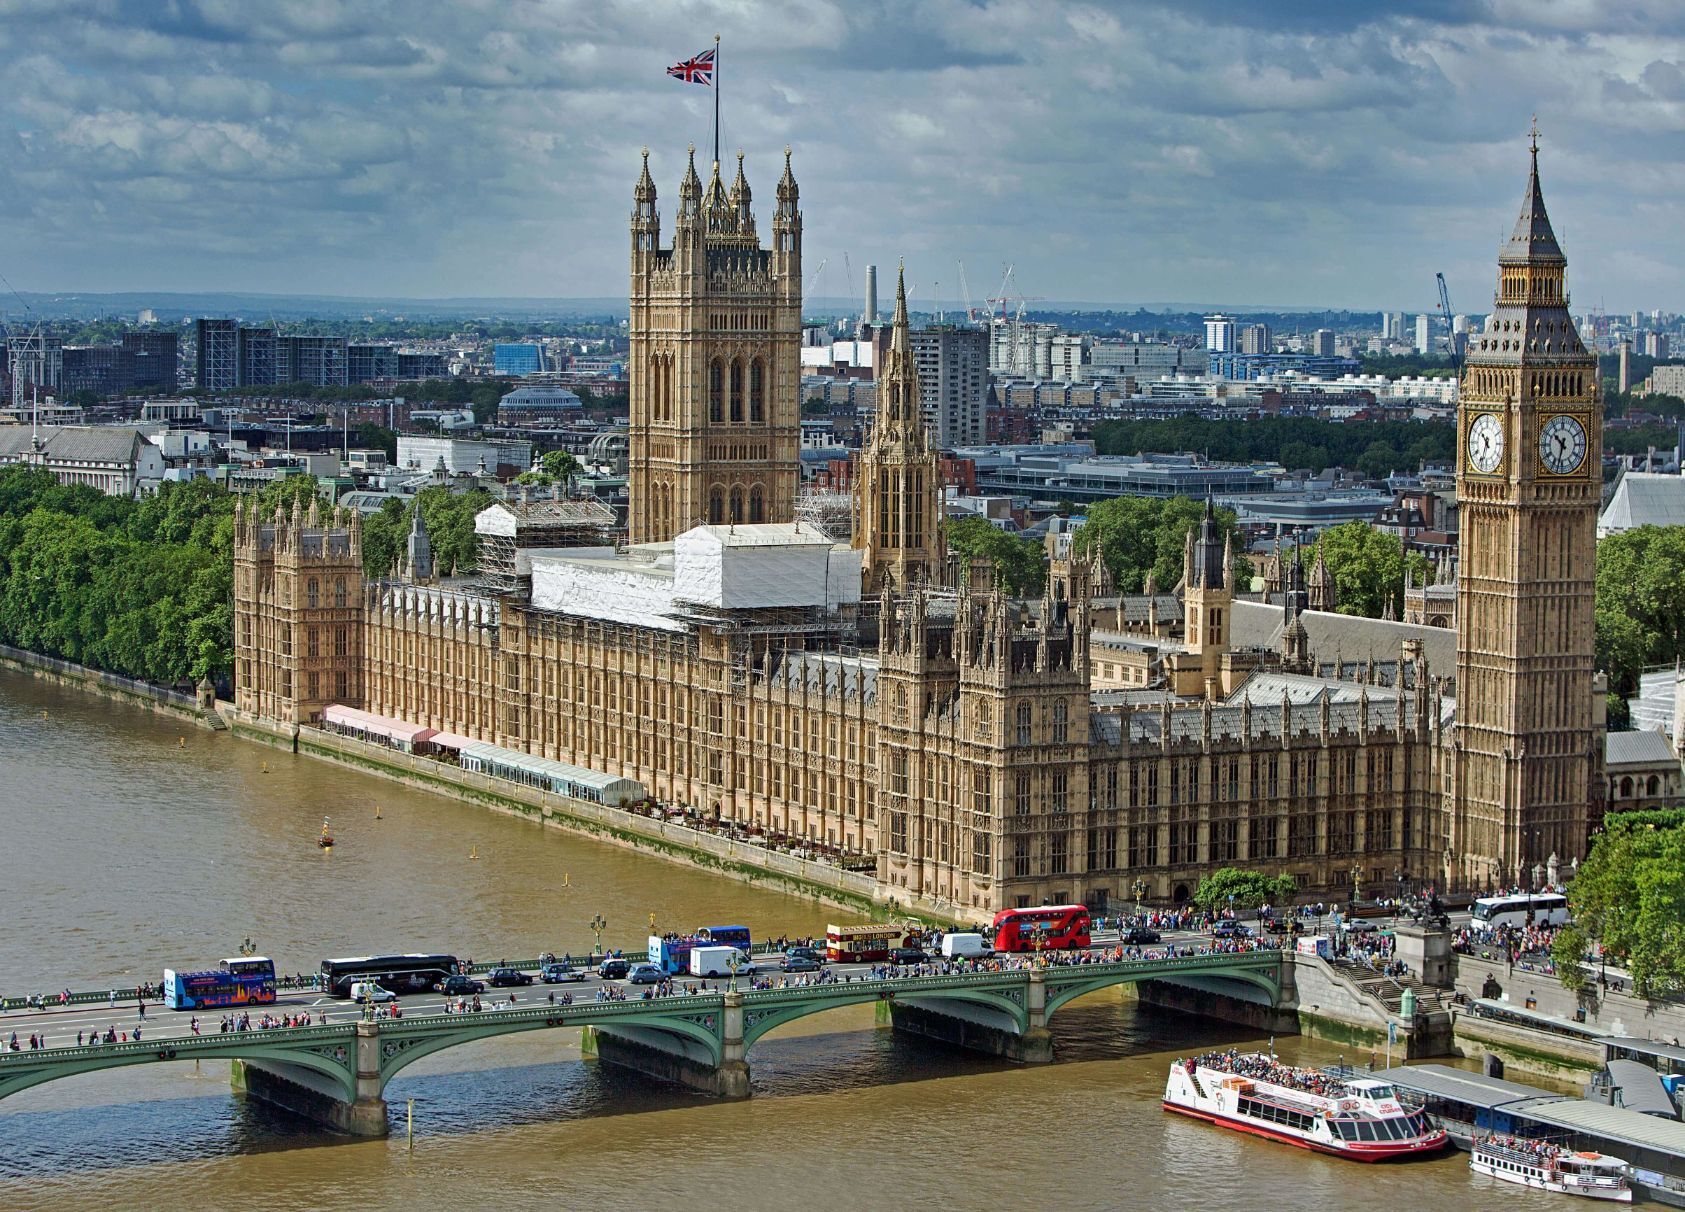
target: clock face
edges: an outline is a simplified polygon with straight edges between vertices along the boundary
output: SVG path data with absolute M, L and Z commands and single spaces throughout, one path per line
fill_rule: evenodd
M 1476 471 L 1486 475 L 1496 471 L 1502 463 L 1504 450 L 1504 438 L 1502 424 L 1498 416 L 1489 412 L 1476 417 L 1468 430 L 1467 455 L 1470 466 Z
M 1581 467 L 1587 452 L 1587 439 L 1584 427 L 1577 418 L 1559 414 L 1546 422 L 1540 431 L 1539 454 L 1544 467 L 1554 474 L 1568 475 Z

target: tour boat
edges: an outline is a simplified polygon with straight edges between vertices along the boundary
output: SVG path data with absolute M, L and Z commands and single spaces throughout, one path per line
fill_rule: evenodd
M 1435 1153 L 1449 1142 L 1445 1131 L 1431 1124 L 1423 1110 L 1404 1106 L 1396 1089 L 1385 1080 L 1291 1067 L 1266 1054 L 1227 1051 L 1178 1060 L 1171 1065 L 1163 1102 L 1165 1109 L 1250 1134 L 1349 1159 L 1370 1162 Z
M 1470 1165 L 1472 1171 L 1529 1187 L 1613 1202 L 1631 1202 L 1633 1197 L 1629 1181 L 1629 1166 L 1623 1160 L 1591 1151 L 1573 1151 L 1551 1143 L 1495 1135 L 1475 1139 L 1472 1146 Z

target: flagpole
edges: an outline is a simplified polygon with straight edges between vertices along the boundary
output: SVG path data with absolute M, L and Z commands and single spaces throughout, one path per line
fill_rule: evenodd
M 720 81 L 719 62 L 720 58 L 719 45 L 721 40 L 720 35 L 716 34 L 715 39 L 714 81 L 714 94 L 715 98 L 714 113 L 714 153 L 713 160 L 717 166 L 720 162 L 719 137 L 720 115 Z

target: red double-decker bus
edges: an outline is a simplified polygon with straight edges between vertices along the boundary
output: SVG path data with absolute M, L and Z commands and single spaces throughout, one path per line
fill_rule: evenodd
M 1087 908 L 1079 905 L 1064 905 L 1002 910 L 994 916 L 994 949 L 998 952 L 1017 952 L 1087 948 L 1090 944 L 1090 915 Z

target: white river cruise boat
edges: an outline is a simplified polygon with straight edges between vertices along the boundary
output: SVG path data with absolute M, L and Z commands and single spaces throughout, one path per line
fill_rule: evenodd
M 1573 1151 L 1551 1143 L 1495 1135 L 1474 1138 L 1469 1166 L 1475 1172 L 1529 1187 L 1606 1201 L 1632 1202 L 1628 1163 L 1620 1159 L 1589 1151 Z
M 1370 1162 L 1431 1154 L 1445 1147 L 1449 1137 L 1419 1109 L 1405 1106 L 1390 1082 L 1359 1076 L 1343 1076 L 1285 1065 L 1267 1054 L 1225 1051 L 1175 1061 L 1171 1066 L 1163 1102 L 1165 1109 L 1250 1134 L 1349 1159 Z

